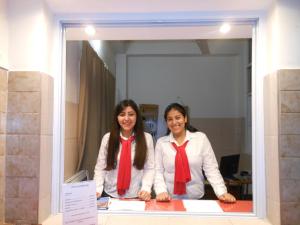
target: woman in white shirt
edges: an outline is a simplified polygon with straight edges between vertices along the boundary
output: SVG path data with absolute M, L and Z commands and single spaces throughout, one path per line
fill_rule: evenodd
M 208 139 L 204 133 L 195 131 L 197 130 L 189 126 L 186 112 L 184 107 L 177 103 L 172 103 L 166 108 L 164 116 L 168 129 L 168 135 L 160 138 L 157 142 L 155 149 L 155 173 L 154 189 L 156 193 L 156 197 L 157 201 L 168 201 L 172 198 L 189 199 L 199 199 L 203 197 L 204 193 L 204 176 L 202 171 L 204 171 L 206 176 L 219 200 L 226 202 L 236 202 L 235 197 L 228 193 L 222 177 L 219 171 L 217 162 L 212 148 Z
M 114 114 L 114 119 L 111 131 L 103 136 L 95 169 L 94 179 L 96 182 L 97 197 L 104 196 L 110 196 L 116 198 L 135 198 L 137 197 L 142 200 L 147 201 L 151 199 L 151 189 L 154 177 L 154 150 L 152 136 L 149 134 L 144 132 L 142 118 L 138 107 L 134 101 L 130 100 L 123 100 L 116 106 Z

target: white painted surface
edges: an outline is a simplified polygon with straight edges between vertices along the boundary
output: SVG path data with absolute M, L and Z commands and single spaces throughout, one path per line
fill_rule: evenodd
M 154 13 L 159 12 L 178 12 L 182 11 L 186 12 L 205 11 L 217 11 L 221 10 L 225 11 L 248 10 L 263 10 L 269 5 L 272 0 L 254 0 L 245 2 L 238 0 L 212 0 L 208 1 L 188 0 L 184 1 L 178 0 L 166 0 L 162 1 L 158 0 L 128 0 L 124 1 L 116 0 L 105 1 L 93 0 L 47 0 L 52 9 L 57 13 L 80 13 L 84 12 L 89 13 L 101 13 L 105 12 L 110 13 L 141 13 L 150 12 Z
M 172 102 L 178 102 L 178 96 L 184 104 L 189 106 L 191 118 L 243 117 L 243 105 L 240 104 L 243 96 L 239 87 L 244 79 L 240 79 L 238 60 L 235 56 L 163 56 L 150 56 L 138 57 L 132 56 L 128 58 L 128 97 L 133 99 L 139 104 L 159 104 L 159 115 L 163 115 L 165 107 Z
M 17 70 L 30 71 L 40 71 L 51 75 L 53 71 L 52 58 L 53 60 L 54 41 L 53 37 L 55 30 L 54 20 L 46 5 L 42 1 L 36 0 L 19 1 L 17 0 L 10 0 L 6 2 L 8 7 L 9 39 L 9 63 L 10 70 L 19 71 Z
M 8 69 L 8 28 L 7 13 L 7 9 L 6 11 L 7 4 L 6 0 L 0 0 L 0 42 L 0 67 L 7 69 Z

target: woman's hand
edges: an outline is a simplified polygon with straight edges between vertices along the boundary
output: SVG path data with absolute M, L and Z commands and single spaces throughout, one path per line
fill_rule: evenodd
M 232 195 L 229 193 L 225 193 L 223 194 L 218 197 L 220 201 L 227 203 L 232 203 L 236 202 L 236 198 Z
M 96 195 L 97 199 L 101 197 L 101 194 L 98 192 L 96 192 Z
M 141 200 L 145 201 L 149 201 L 151 198 L 151 194 L 149 192 L 145 191 L 141 190 L 143 191 L 139 191 L 138 194 L 138 198 Z
M 156 196 L 156 200 L 158 201 L 165 202 L 172 200 L 171 199 L 170 195 L 166 192 L 163 192 L 161 193 Z

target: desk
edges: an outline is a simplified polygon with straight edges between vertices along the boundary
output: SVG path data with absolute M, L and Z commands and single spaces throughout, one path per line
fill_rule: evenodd
M 154 211 L 187 211 L 185 208 L 182 200 L 172 200 L 169 202 L 158 202 L 154 199 L 152 199 L 148 202 L 146 202 L 146 206 L 145 210 Z M 224 213 L 225 212 L 253 212 L 253 202 L 251 201 L 247 201 L 237 200 L 236 203 L 224 203 L 217 200 L 216 201 L 220 206 Z M 205 200 L 197 200 L 200 201 L 207 201 Z
M 120 207 L 118 210 L 134 210 L 130 206 L 138 204 L 138 208 L 136 210 L 141 211 L 164 211 L 187 212 L 193 212 L 202 213 L 219 212 L 217 213 L 226 212 L 253 212 L 253 205 L 252 201 L 243 201 L 239 200 L 234 203 L 223 203 L 218 200 L 185 200 L 173 199 L 168 202 L 158 202 L 154 199 L 152 199 L 143 205 L 144 202 L 140 201 L 136 199 L 126 199 L 122 200 L 114 199 L 110 204 L 109 211 L 113 211 L 117 210 L 114 204 L 116 204 Z M 131 200 L 131 204 L 127 204 L 130 202 Z M 190 207 L 192 202 L 192 208 Z

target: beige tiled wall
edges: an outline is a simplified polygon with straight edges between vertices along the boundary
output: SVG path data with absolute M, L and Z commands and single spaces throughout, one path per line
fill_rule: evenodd
M 267 211 L 268 219 L 275 225 L 280 225 L 280 207 L 279 184 L 279 167 L 278 144 L 278 90 L 277 73 L 273 73 L 265 77 L 264 84 L 264 107 L 265 147 L 266 171 L 267 177 L 266 175 L 267 205 Z
M 299 224 L 300 218 L 300 163 L 300 85 L 300 70 L 278 70 L 279 96 L 279 167 L 280 189 L 281 225 L 295 225 Z
M 300 220 L 300 172 L 300 107 L 300 70 L 280 70 L 270 75 L 266 76 L 264 83 L 265 129 L 266 172 L 267 194 L 267 211 L 268 217 L 273 224 L 290 225 L 298 225 Z
M 0 67 L 0 224 L 4 222 L 4 202 L 5 180 L 5 165 L 6 143 L 6 127 L 5 129 L 6 124 L 7 102 L 7 94 L 8 76 L 8 72 Z
M 51 173 L 52 157 L 52 140 L 53 130 L 52 126 L 53 108 L 53 81 L 51 77 L 45 74 L 38 72 L 9 72 L 8 79 L 8 102 L 7 107 L 6 130 L 7 135 L 6 142 L 6 162 L 5 166 L 6 170 L 5 215 L 5 221 L 12 223 L 28 223 L 37 224 L 40 218 L 44 219 L 50 214 Z

